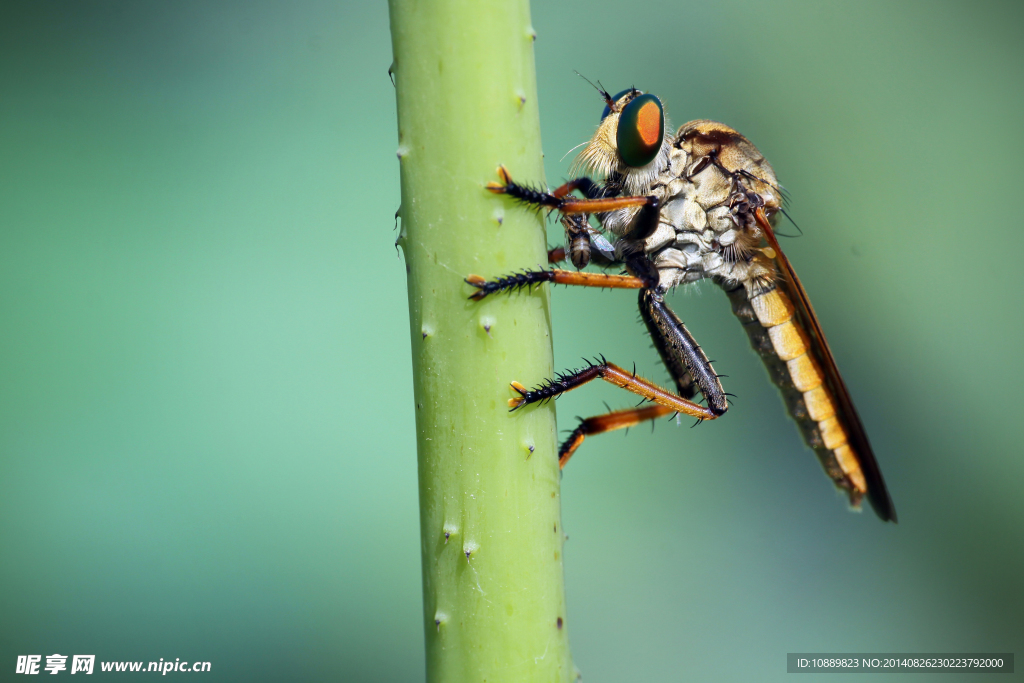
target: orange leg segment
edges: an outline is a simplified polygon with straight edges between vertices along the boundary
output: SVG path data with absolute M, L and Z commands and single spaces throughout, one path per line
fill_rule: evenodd
M 645 206 L 651 203 L 653 198 L 642 196 L 632 196 L 628 197 L 619 197 L 596 199 L 575 199 L 562 201 L 558 207 L 565 215 L 600 213 L 612 211 L 624 208 Z
M 559 210 L 565 215 L 600 213 L 625 208 L 646 206 L 659 202 L 654 196 L 639 196 L 573 199 L 566 198 L 574 189 L 587 190 L 593 186 L 592 181 L 583 178 L 568 182 L 550 193 L 515 183 L 511 178 L 506 168 L 502 166 L 497 169 L 501 182 L 487 183 L 486 189 L 497 194 L 507 194 L 521 201 L 538 206 L 544 206 Z
M 544 282 L 567 285 L 602 288 L 637 289 L 644 288 L 643 280 L 634 276 L 587 272 L 582 272 L 555 269 L 551 270 L 526 271 L 490 281 L 478 275 L 470 275 L 464 280 L 478 290 L 469 299 L 477 301 L 495 293 L 528 287 Z
M 557 284 L 603 288 L 639 289 L 645 286 L 640 278 L 628 275 L 621 275 L 576 271 L 552 270 L 553 277 L 551 281 Z
M 628 428 L 642 422 L 656 419 L 675 413 L 671 407 L 655 405 L 617 411 L 581 420 L 579 424 L 569 437 L 561 445 L 559 449 L 559 467 L 563 468 L 586 437 L 619 429 Z
M 651 382 L 602 359 L 600 363 L 590 363 L 587 367 L 560 375 L 531 391 L 518 382 L 512 382 L 511 386 L 520 396 L 508 400 L 510 409 L 515 410 L 528 404 L 556 398 L 563 393 L 574 389 L 595 379 L 602 379 L 647 400 L 677 412 L 702 420 L 715 418 L 719 416 L 710 409 L 679 396 Z

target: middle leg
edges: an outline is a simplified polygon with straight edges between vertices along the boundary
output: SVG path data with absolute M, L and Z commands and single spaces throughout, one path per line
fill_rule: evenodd
M 639 289 L 645 286 L 643 280 L 634 276 L 552 269 L 550 270 L 528 270 L 490 281 L 478 275 L 470 275 L 464 280 L 478 290 L 468 298 L 475 301 L 481 300 L 488 296 L 499 292 L 516 290 L 546 282 L 567 285 L 603 288 L 612 288 Z
M 504 291 L 509 292 L 545 282 L 564 285 L 619 289 L 639 289 L 656 287 L 659 277 L 657 271 L 643 254 L 634 254 L 627 257 L 625 264 L 630 275 L 620 275 L 555 269 L 547 270 L 528 270 L 490 281 L 479 275 L 473 274 L 466 277 L 465 281 L 479 290 L 468 298 L 475 301 L 479 301 L 492 294 Z M 549 254 L 549 260 L 559 255 L 552 250 Z M 560 255 L 564 258 L 564 252 Z

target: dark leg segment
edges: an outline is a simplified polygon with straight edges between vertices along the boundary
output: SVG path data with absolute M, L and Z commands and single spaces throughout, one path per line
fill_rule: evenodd
M 606 196 L 604 189 L 588 177 L 580 177 L 567 182 L 553 191 L 552 195 L 557 198 L 562 198 L 567 196 L 575 190 L 580 190 L 589 200 Z
M 639 213 L 633 221 L 631 230 L 622 236 L 623 239 L 634 241 L 644 240 L 654 234 L 658 227 L 660 219 L 661 203 L 657 197 L 649 196 Z
M 693 396 L 692 386 L 694 382 L 707 400 L 709 410 L 718 416 L 726 412 L 728 408 L 725 392 L 709 360 L 682 322 L 665 303 L 662 296 L 655 290 L 643 289 L 640 294 L 638 303 L 643 320 L 666 367 L 675 380 L 680 394 Z

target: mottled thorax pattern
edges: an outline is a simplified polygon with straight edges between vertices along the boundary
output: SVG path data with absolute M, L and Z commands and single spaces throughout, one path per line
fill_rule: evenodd
M 668 141 L 670 149 L 666 168 L 651 185 L 649 192 L 662 200 L 661 222 L 656 232 L 645 240 L 644 248 L 659 269 L 662 290 L 711 276 L 755 288 L 774 277 L 775 270 L 771 260 L 760 252 L 762 235 L 754 219 L 754 210 L 762 207 L 769 217 L 778 212 L 781 197 L 773 170 L 755 146 L 738 133 L 722 124 L 706 121 L 695 121 L 685 125 Z M 626 233 L 637 210 L 625 210 L 603 218 L 605 227 L 619 234 Z

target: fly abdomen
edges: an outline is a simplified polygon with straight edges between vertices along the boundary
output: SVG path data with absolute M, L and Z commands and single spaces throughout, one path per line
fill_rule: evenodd
M 795 308 L 787 293 L 778 286 L 748 298 L 746 290 L 741 286 L 727 292 L 733 303 L 734 312 L 744 325 L 753 346 L 761 356 L 772 380 L 781 390 L 791 417 L 797 422 L 808 445 L 816 452 L 826 472 L 838 486 L 849 491 L 855 505 L 867 491 L 867 483 L 856 453 L 850 445 L 847 431 L 835 400 L 826 382 L 826 376 L 814 354 L 814 344 L 798 318 L 794 314 Z

